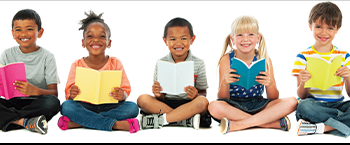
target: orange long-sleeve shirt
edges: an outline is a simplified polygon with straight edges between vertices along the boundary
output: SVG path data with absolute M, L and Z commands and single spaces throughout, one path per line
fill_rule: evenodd
M 113 57 L 109 56 L 109 58 L 107 62 L 99 71 L 106 70 L 117 70 L 122 71 L 122 74 L 121 87 L 128 96 L 130 95 L 131 89 L 130 83 L 128 79 L 123 66 L 120 60 L 115 57 Z M 90 68 L 84 61 L 84 57 L 73 62 L 68 77 L 65 89 L 65 97 L 67 101 L 68 99 L 70 94 L 69 90 L 70 91 L 71 86 L 75 84 L 76 67 L 80 66 L 78 67 Z

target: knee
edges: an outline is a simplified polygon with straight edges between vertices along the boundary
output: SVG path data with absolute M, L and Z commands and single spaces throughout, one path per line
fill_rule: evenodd
M 313 107 L 314 109 L 312 101 L 306 100 L 302 100 L 297 106 L 296 113 L 298 114 L 302 114 L 307 116 L 309 115 L 305 115 L 312 112 L 314 111 Z
M 45 97 L 45 98 L 43 102 L 42 101 L 42 106 L 43 106 L 45 110 L 52 111 L 57 111 L 57 112 L 59 111 L 61 107 L 59 99 L 56 96 L 52 95 L 43 96 Z
M 194 99 L 197 101 L 196 104 L 198 109 L 202 110 L 206 110 L 208 107 L 209 103 L 206 97 L 200 96 L 198 96 Z
M 149 103 L 151 98 L 149 97 L 153 97 L 147 94 L 143 94 L 139 96 L 137 100 L 137 103 L 138 107 L 143 108 L 144 108 L 148 101 Z
M 286 98 L 286 101 L 289 103 L 285 103 L 289 105 L 287 106 L 290 110 L 295 111 L 298 105 L 298 100 L 294 97 L 288 97 L 290 98 Z
M 73 107 L 75 103 L 75 101 L 71 100 L 67 100 L 62 103 L 61 114 L 65 116 L 69 116 L 68 115 L 69 112 L 73 112 L 74 111 L 73 108 L 75 107 Z
M 223 116 L 224 113 L 222 112 L 224 112 L 222 106 L 223 106 L 222 102 L 223 103 L 222 101 L 213 101 L 209 104 L 208 109 L 208 110 L 213 117 L 216 118 L 221 118 L 219 117 Z
M 137 116 L 139 112 L 139 108 L 137 104 L 133 102 L 127 101 L 128 102 L 124 102 L 128 105 L 128 112 L 129 110 L 128 114 L 132 117 L 129 118 L 133 118 L 137 117 Z

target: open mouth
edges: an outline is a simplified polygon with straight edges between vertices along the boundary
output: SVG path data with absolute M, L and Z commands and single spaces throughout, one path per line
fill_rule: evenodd
M 251 44 L 241 44 L 242 47 L 247 47 L 251 46 Z
M 91 48 L 95 50 L 97 50 L 101 48 L 101 45 L 91 45 Z
M 330 38 L 327 37 L 317 37 L 322 41 L 326 41 Z
M 179 48 L 175 48 L 174 47 L 175 51 L 180 51 L 184 49 L 183 47 L 177 47 Z
M 20 41 L 25 42 L 27 42 L 31 39 L 27 38 L 21 38 Z

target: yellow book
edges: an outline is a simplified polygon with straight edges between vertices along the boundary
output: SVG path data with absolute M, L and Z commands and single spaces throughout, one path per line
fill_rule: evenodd
M 336 71 L 341 67 L 342 61 L 342 56 L 340 55 L 335 55 L 337 56 L 330 57 L 329 60 L 319 57 L 308 57 L 307 60 L 307 71 L 309 71 L 311 75 L 311 79 L 306 82 L 304 88 L 308 88 L 312 87 L 317 88 L 322 90 L 326 90 L 330 87 L 341 83 L 341 77 L 335 76 Z
M 74 98 L 75 101 L 82 101 L 94 104 L 119 103 L 117 99 L 116 101 L 112 96 L 108 95 L 113 91 L 113 88 L 118 87 L 120 87 L 122 75 L 122 71 L 109 70 L 103 71 L 99 71 L 92 69 L 80 67 L 76 67 L 76 72 L 75 85 L 79 87 L 81 93 Z

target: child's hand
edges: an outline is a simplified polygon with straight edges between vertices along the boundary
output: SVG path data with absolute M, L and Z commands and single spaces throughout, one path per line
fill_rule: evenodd
M 31 95 L 38 96 L 38 88 L 27 82 L 21 81 L 14 81 L 16 82 L 12 85 L 17 86 L 14 88 L 20 91 L 20 93 L 21 93 L 25 95 Z
M 239 81 L 239 79 L 240 75 L 236 74 L 233 74 L 233 72 L 238 72 L 234 69 L 230 69 L 226 71 L 224 75 L 224 78 L 222 78 L 226 81 L 224 81 L 226 85 L 231 84 L 229 83 L 234 83 L 238 81 Z
M 80 88 L 79 90 L 78 86 L 74 85 L 72 85 L 70 89 L 70 94 L 69 98 L 73 100 L 75 97 L 81 93 Z
M 348 67 L 346 66 L 344 66 L 340 68 L 336 71 L 335 75 L 339 77 L 343 77 L 345 81 L 346 80 L 350 80 L 350 71 Z
M 258 74 L 262 74 L 257 76 L 256 75 L 256 80 L 254 80 L 261 84 L 265 86 L 265 87 L 269 87 L 272 83 L 272 80 L 269 74 L 270 73 L 265 72 L 261 72 Z
M 184 88 L 184 90 L 187 94 L 188 98 L 190 98 L 192 100 L 196 97 L 198 96 L 198 91 L 195 87 L 191 86 L 188 86 Z
M 127 98 L 124 97 L 124 90 L 121 88 L 115 87 L 117 88 L 113 88 L 114 91 L 110 92 L 110 94 L 109 95 L 113 97 L 115 99 L 119 101 L 123 101 Z
M 159 92 L 162 91 L 162 87 L 160 85 L 158 81 L 155 81 L 153 86 L 152 87 L 152 91 L 155 97 L 159 99 L 164 100 L 164 95 L 161 95 L 163 94 Z
M 311 76 L 310 72 L 305 69 L 306 70 L 301 70 L 299 74 L 299 79 L 300 83 L 304 83 L 308 81 L 310 79 L 311 79 L 312 76 Z

